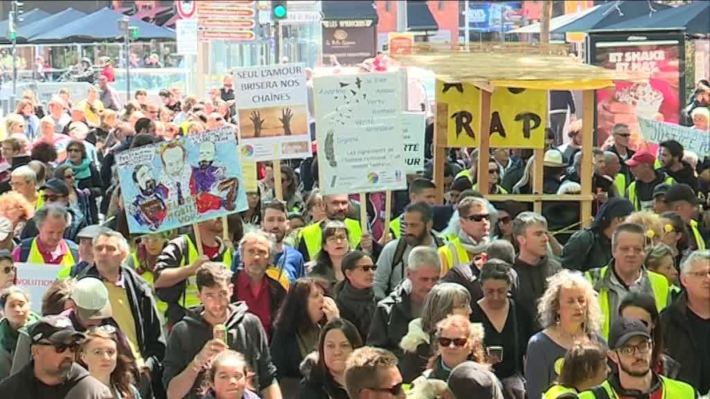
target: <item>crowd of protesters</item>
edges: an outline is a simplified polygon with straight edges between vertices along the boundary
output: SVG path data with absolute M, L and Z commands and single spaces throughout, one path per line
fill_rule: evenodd
M 111 86 L 112 77 L 101 75 L 82 99 L 71 99 L 67 90 L 60 91 L 43 107 L 29 90 L 3 123 L 0 191 L 0 391 L 16 398 L 321 398 L 325 399 L 418 398 L 694 398 L 710 393 L 710 210 L 710 156 L 691 153 L 673 139 L 660 144 L 658 151 L 630 149 L 628 125 L 615 125 L 609 148 L 593 149 L 594 220 L 587 228 L 577 228 L 580 210 L 568 202 L 544 204 L 542 214 L 532 212 L 513 195 L 532 192 L 532 151 L 492 149 L 487 189 L 477 186 L 478 150 L 452 150 L 446 160 L 444 182 L 433 183 L 431 159 L 422 175 L 409 176 L 407 191 L 395 192 L 390 225 L 384 225 L 384 195 L 370 194 L 364 204 L 347 195 L 324 195 L 319 192 L 317 158 L 290 161 L 282 165 L 283 201 L 275 200 L 273 164 L 260 163 L 258 191 L 247 193 L 249 210 L 184 229 L 138 236 L 129 233 L 115 168 L 116 153 L 221 127 L 235 127 L 233 79 L 229 77 L 204 100 L 165 88 L 153 102 L 142 89 L 124 104 Z M 581 193 L 581 121 L 574 121 L 566 131 L 570 142 L 560 147 L 556 132 L 550 129 L 543 161 L 545 194 Z M 18 284 L 27 263 L 56 267 L 57 279 L 40 298 L 32 298 Z M 485 194 L 509 194 L 509 200 L 489 203 Z M 443 184 L 445 203 L 436 203 L 437 184 Z M 30 311 L 32 301 L 41 301 L 41 314 Z M 701 104 L 692 111 L 699 121 L 704 115 Z M 360 207 L 366 207 L 367 221 L 360 221 Z

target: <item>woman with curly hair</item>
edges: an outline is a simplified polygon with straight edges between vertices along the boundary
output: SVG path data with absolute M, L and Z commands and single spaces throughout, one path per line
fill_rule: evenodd
M 539 398 L 558 379 L 566 352 L 575 345 L 596 342 L 606 344 L 604 340 L 598 333 L 601 327 L 602 316 L 597 295 L 591 283 L 580 273 L 567 270 L 562 270 L 548 279 L 548 287 L 538 304 L 538 318 L 544 330 L 534 335 L 528 343 L 525 372 L 528 397 Z
M 90 329 L 85 335 L 86 339 L 82 343 L 77 354 L 77 361 L 88 370 L 92 377 L 96 378 L 110 389 L 114 398 L 133 399 L 140 399 L 140 395 L 133 383 L 140 378 L 134 361 L 130 356 L 130 350 L 125 342 L 118 337 L 115 327 L 106 325 Z
M 661 242 L 664 232 L 663 224 L 659 216 L 655 213 L 648 210 L 638 211 L 634 212 L 627 217 L 625 221 L 627 223 L 633 223 L 641 225 L 644 229 L 645 233 L 645 240 L 647 252 L 655 245 Z
M 429 361 L 427 369 L 423 374 L 429 378 L 446 381 L 450 374 L 451 370 L 463 362 L 471 360 L 478 363 L 485 363 L 485 355 L 483 341 L 484 329 L 481 323 L 471 323 L 468 318 L 461 315 L 450 315 L 437 324 L 437 330 L 435 335 L 437 348 L 436 353 Z
M 27 221 L 31 219 L 34 215 L 35 210 L 31 203 L 21 194 L 14 191 L 10 191 L 0 195 L 0 215 L 10 220 L 13 225 L 14 237 L 19 237 Z

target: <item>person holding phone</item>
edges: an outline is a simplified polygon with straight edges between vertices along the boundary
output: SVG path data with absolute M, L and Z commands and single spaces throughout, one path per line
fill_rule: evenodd
M 501 381 L 506 398 L 525 399 L 525 380 L 523 376 L 523 358 L 526 353 L 527 343 L 534 330 L 532 316 L 510 296 L 513 278 L 511 273 L 512 267 L 509 263 L 498 259 L 492 259 L 483 264 L 479 279 L 484 297 L 473 304 L 472 322 L 482 324 L 485 332 L 484 341 L 486 348 L 486 362 L 492 365 L 494 373 Z

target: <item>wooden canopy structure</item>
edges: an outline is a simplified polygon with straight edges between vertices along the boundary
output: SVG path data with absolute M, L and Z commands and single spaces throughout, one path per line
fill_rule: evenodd
M 445 49 L 429 46 L 417 47 L 411 56 L 398 57 L 397 61 L 406 66 L 416 66 L 433 70 L 439 79 L 449 83 L 468 82 L 481 89 L 480 113 L 482 117 L 480 132 L 490 131 L 491 100 L 492 94 L 496 88 L 520 88 L 538 90 L 583 90 L 582 146 L 581 195 L 561 195 L 543 194 L 543 168 L 544 148 L 535 148 L 532 172 L 532 195 L 491 195 L 481 192 L 490 202 L 511 199 L 532 204 L 536 213 L 542 213 L 542 203 L 546 201 L 568 201 L 581 203 L 580 224 L 584 226 L 590 222 L 594 197 L 592 192 L 593 160 L 592 154 L 595 112 L 595 90 L 613 86 L 615 81 L 647 81 L 648 74 L 620 72 L 580 63 L 571 57 L 555 55 L 540 55 L 541 51 L 550 54 L 561 53 L 548 47 L 544 48 L 521 45 L 506 46 L 494 45 L 476 48 L 472 53 L 461 49 Z M 449 117 L 448 105 L 437 98 L 434 135 L 434 178 L 437 188 L 437 202 L 443 203 L 443 187 Z M 488 134 L 481 134 L 479 139 L 477 177 L 478 187 L 488 187 L 488 166 L 490 158 L 490 143 Z

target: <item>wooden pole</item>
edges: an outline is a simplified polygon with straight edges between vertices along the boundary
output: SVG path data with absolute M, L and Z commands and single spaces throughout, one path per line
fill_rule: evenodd
M 229 240 L 229 232 L 227 216 L 225 215 L 221 217 L 223 232 L 223 240 L 225 244 L 227 244 Z
M 198 223 L 196 223 L 192 225 L 195 236 L 196 241 L 195 245 L 197 246 L 198 254 L 198 255 L 203 257 L 204 253 L 202 245 L 201 236 Z
M 488 165 L 490 158 L 490 117 L 491 119 L 490 105 L 492 93 L 486 90 L 481 89 L 480 113 L 481 117 L 481 126 L 479 134 L 478 160 L 477 177 L 478 191 L 485 197 L 489 194 L 488 189 Z
M 274 179 L 274 195 L 276 200 L 282 201 L 284 200 L 283 193 L 282 184 L 282 180 L 281 182 L 282 176 L 281 165 L 279 160 L 273 160 L 272 164 Z
M 545 149 L 534 149 L 534 157 L 532 169 L 532 193 L 538 195 L 544 194 L 543 191 L 544 155 Z M 542 201 L 535 201 L 533 204 L 533 209 L 535 213 L 540 214 L 542 213 Z
M 360 217 L 361 229 L 363 233 L 367 233 L 369 231 L 368 227 L 367 208 L 367 204 L 366 193 L 359 193 L 360 211 Z
M 436 200 L 437 204 L 443 204 L 444 200 L 444 184 L 445 174 L 444 174 L 446 158 L 446 146 L 448 123 L 448 104 L 437 101 L 435 119 L 433 145 L 433 176 L 436 187 Z
M 391 217 L 392 199 L 392 193 L 390 189 L 385 192 L 386 197 L 385 198 L 385 213 L 384 228 L 383 239 L 382 241 L 383 245 L 387 244 L 389 240 L 389 226 Z
M 552 13 L 552 1 L 547 0 L 542 2 L 541 19 L 541 25 L 540 42 L 543 44 L 549 44 L 550 38 L 550 24 Z
M 594 117 L 595 103 L 593 90 L 585 90 L 583 93 L 583 104 L 582 145 L 582 166 L 581 177 L 582 195 L 588 195 L 592 193 L 592 180 L 593 172 L 592 168 L 593 160 L 592 154 L 593 140 Z M 590 222 L 592 214 L 592 200 L 585 199 L 581 201 L 580 222 L 582 228 L 587 226 Z

